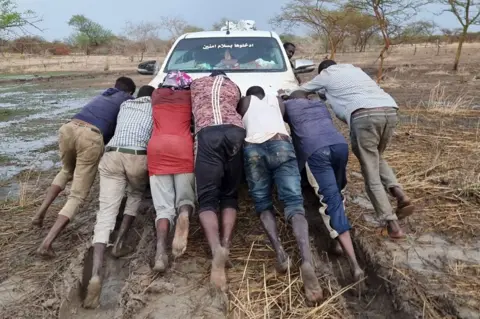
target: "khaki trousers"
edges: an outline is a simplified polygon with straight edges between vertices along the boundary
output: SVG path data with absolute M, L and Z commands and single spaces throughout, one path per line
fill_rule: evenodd
M 377 217 L 380 221 L 388 221 L 397 220 L 397 216 L 393 212 L 388 195 L 390 188 L 400 186 L 392 169 L 383 158 L 382 155 L 390 142 L 398 122 L 397 110 L 393 108 L 385 108 L 380 110 L 378 109 L 367 110 L 354 114 L 351 119 L 350 135 L 353 152 L 360 162 L 362 175 L 363 175 L 367 194 L 375 210 Z
M 72 122 L 63 125 L 59 130 L 59 146 L 62 168 L 53 181 L 52 184 L 64 189 L 69 181 L 73 181 L 68 199 L 66 203 L 59 213 L 67 217 L 71 220 L 84 202 L 89 193 L 94 181 L 97 172 L 98 164 L 104 150 L 103 136 L 99 132 L 94 126 L 81 126 Z
M 99 165 L 100 181 L 99 210 L 97 214 L 97 219 L 94 231 L 93 243 L 100 243 L 107 244 L 109 240 L 110 234 L 114 229 L 116 220 L 123 197 L 127 193 L 127 199 L 124 212 L 125 215 L 136 216 L 145 190 L 148 183 L 147 156 L 121 153 L 112 151 L 113 152 L 106 152 L 102 158 Z

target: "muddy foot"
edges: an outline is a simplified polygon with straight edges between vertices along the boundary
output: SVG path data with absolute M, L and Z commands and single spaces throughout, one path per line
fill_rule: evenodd
M 118 258 L 123 257 L 133 252 L 133 250 L 132 248 L 127 246 L 125 247 L 122 245 L 117 245 L 116 243 L 112 249 L 111 253 L 114 257 Z
M 365 275 L 363 270 L 359 268 L 355 270 L 354 270 L 352 274 L 354 283 L 357 283 L 356 288 L 355 288 L 358 292 L 359 295 L 362 295 L 366 290 Z
M 37 255 L 43 258 L 48 259 L 54 258 L 57 256 L 51 247 L 46 248 L 42 246 L 41 246 L 36 250 Z
M 393 227 L 390 225 L 387 226 L 387 233 L 391 240 L 401 240 L 406 238 L 406 234 L 404 232 L 398 224 L 394 227 Z
M 32 218 L 31 222 L 33 226 L 42 227 L 43 225 L 43 218 L 35 217 L 33 218 Z
M 94 309 L 98 307 L 99 307 L 99 301 L 101 290 L 101 281 L 99 276 L 95 276 L 90 279 L 89 284 L 87 288 L 87 294 L 83 303 L 83 307 L 89 309 Z
M 211 285 L 209 290 L 211 299 L 210 302 L 211 306 L 219 310 L 225 314 L 227 313 L 228 309 L 228 295 L 217 287 L 212 284 Z
M 291 269 L 291 263 L 289 258 L 288 255 L 283 256 L 281 257 L 283 258 L 277 259 L 277 262 L 275 266 L 277 272 L 281 274 L 285 274 L 288 270 L 289 266 Z
M 397 217 L 401 220 L 413 214 L 415 210 L 415 208 L 411 203 L 410 201 L 406 201 L 408 202 L 399 203 L 397 208 L 396 213 Z
M 320 302 L 323 298 L 323 292 L 321 288 L 312 265 L 308 263 L 303 263 L 300 269 L 301 271 L 301 275 L 304 286 L 306 296 L 307 300 L 311 303 L 316 303 Z
M 164 253 L 160 254 L 158 254 L 155 259 L 155 264 L 153 268 L 153 271 L 162 273 L 163 271 L 164 273 L 168 266 L 168 255 Z
M 343 254 L 343 249 L 339 241 L 337 240 L 333 240 L 331 243 L 330 248 L 329 250 L 331 254 L 338 256 L 342 256 Z
M 228 250 L 223 247 L 220 247 L 215 251 L 212 262 L 211 276 L 210 280 L 212 285 L 217 289 L 225 293 L 228 289 L 226 278 L 225 265 L 228 258 Z
M 180 257 L 185 251 L 187 246 L 187 242 L 189 229 L 189 219 L 188 214 L 180 214 L 177 220 L 176 228 L 174 237 L 172 245 L 172 253 L 175 258 Z

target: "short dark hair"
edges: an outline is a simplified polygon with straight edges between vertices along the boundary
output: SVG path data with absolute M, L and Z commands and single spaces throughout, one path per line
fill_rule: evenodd
M 319 64 L 318 71 L 319 74 L 324 70 L 333 65 L 334 65 L 338 64 L 334 61 L 332 60 L 324 60 Z
M 296 48 L 296 47 L 293 43 L 289 42 L 285 42 L 283 45 L 284 49 L 285 49 L 290 46 L 294 47 L 292 48 Z
M 265 95 L 265 92 L 263 88 L 259 86 L 251 86 L 246 92 L 246 96 L 249 96 L 254 95 L 258 97 L 262 97 L 262 99 Z
M 215 70 L 209 75 L 212 77 L 218 76 L 220 75 L 227 76 L 227 75 L 224 71 L 220 70 Z
M 127 77 L 121 77 L 117 79 L 115 83 L 115 88 L 116 88 L 127 93 L 132 94 L 135 92 L 136 88 L 136 86 L 134 82 L 131 78 Z
M 144 97 L 146 96 L 151 97 L 153 92 L 155 89 L 155 88 L 149 85 L 141 86 L 137 94 L 137 98 Z

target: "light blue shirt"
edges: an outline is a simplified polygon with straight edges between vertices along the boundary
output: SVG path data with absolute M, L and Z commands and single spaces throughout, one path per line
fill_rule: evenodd
M 364 109 L 382 107 L 387 107 L 398 108 L 394 99 L 387 93 L 367 74 L 361 69 L 350 64 L 338 64 L 331 66 L 324 70 L 312 80 L 302 85 L 299 89 L 311 92 L 317 92 L 325 95 L 335 114 L 338 118 L 350 126 L 350 122 L 352 113 L 359 109 Z

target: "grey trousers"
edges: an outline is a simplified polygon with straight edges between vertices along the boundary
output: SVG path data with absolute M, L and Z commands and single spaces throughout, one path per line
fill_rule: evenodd
M 186 174 L 163 175 L 156 175 L 150 176 L 150 185 L 152 197 L 156 213 L 156 222 L 160 219 L 168 219 L 172 229 L 177 211 L 181 206 L 188 205 L 195 208 L 195 178 L 193 173 L 184 173 Z
M 392 169 L 383 158 L 382 155 L 390 142 L 398 123 L 397 110 L 394 108 L 386 108 L 382 109 L 362 110 L 352 115 L 350 126 L 350 135 L 353 152 L 360 162 L 362 175 L 363 175 L 367 194 L 375 210 L 377 217 L 380 221 L 388 221 L 397 220 L 397 216 L 394 213 L 388 197 L 388 192 L 390 188 L 400 186 Z

